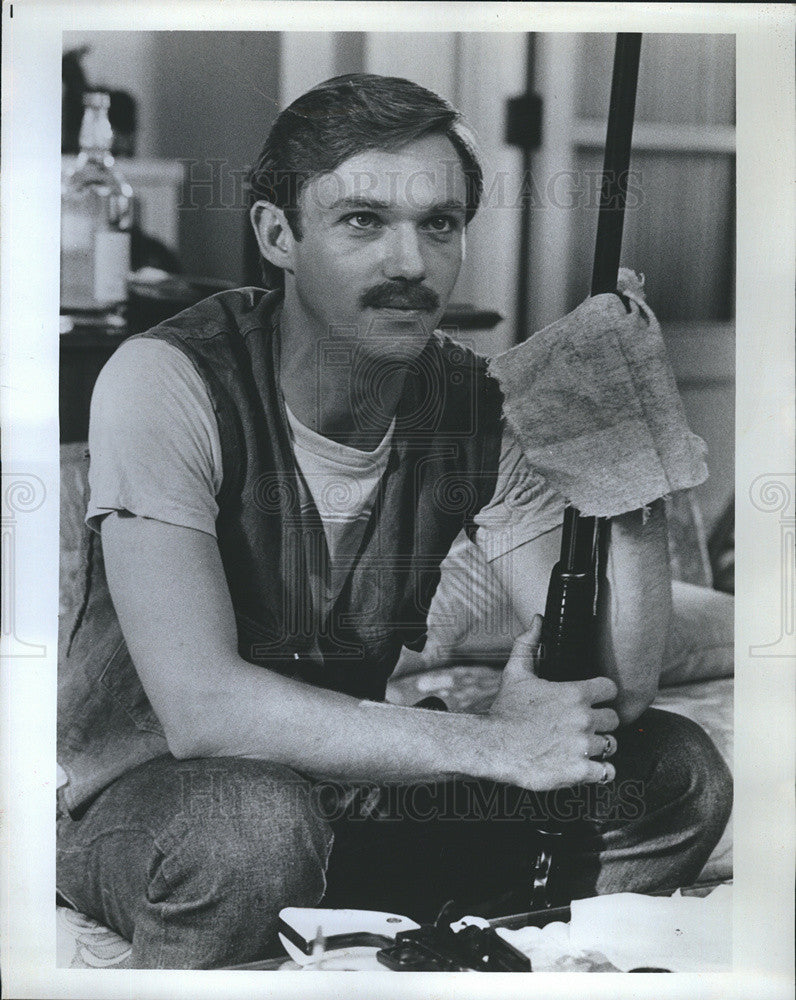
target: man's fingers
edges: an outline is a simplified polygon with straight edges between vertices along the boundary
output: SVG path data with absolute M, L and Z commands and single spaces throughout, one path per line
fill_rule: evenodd
M 533 669 L 534 662 L 538 654 L 538 649 L 541 635 L 542 619 L 540 615 L 535 615 L 530 629 L 518 636 L 513 645 L 509 662 L 518 662 L 529 669 Z
M 524 646 L 530 646 L 535 653 L 540 641 L 543 621 L 541 615 L 536 614 L 533 618 L 530 628 L 519 636 L 516 642 L 520 642 Z
M 538 644 L 541 637 L 543 622 L 543 617 L 539 614 L 535 614 L 532 621 L 528 634 L 534 637 L 534 642 Z
M 596 677 L 583 682 L 589 700 L 589 704 L 593 705 L 613 701 L 616 697 L 618 693 L 618 688 L 614 681 L 606 677 Z
M 592 714 L 592 721 L 595 732 L 599 733 L 610 732 L 619 727 L 619 719 L 615 711 L 611 709 L 595 709 Z
M 588 739 L 588 748 L 586 756 L 592 758 L 604 759 L 614 755 L 618 747 L 617 741 L 615 737 L 607 733 L 598 732 L 592 735 Z
M 608 762 L 588 760 L 587 765 L 587 769 L 585 783 L 607 784 L 615 779 L 616 773 L 614 766 Z

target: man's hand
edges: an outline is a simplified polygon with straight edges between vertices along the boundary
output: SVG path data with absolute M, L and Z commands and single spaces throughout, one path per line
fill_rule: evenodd
M 603 754 L 607 741 L 601 734 L 614 730 L 620 721 L 612 708 L 593 707 L 610 701 L 618 694 L 616 684 L 608 678 L 598 677 L 587 681 L 554 683 L 537 678 L 534 671 L 538 658 L 542 618 L 536 615 L 530 630 L 518 638 L 503 673 L 500 689 L 487 718 L 492 721 L 492 777 L 496 780 L 540 791 L 583 783 L 612 780 L 615 774 L 613 765 L 589 758 Z

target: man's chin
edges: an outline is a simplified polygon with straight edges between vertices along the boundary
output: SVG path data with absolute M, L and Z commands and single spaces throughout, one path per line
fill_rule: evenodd
M 438 311 L 431 312 L 420 309 L 380 308 L 367 310 L 368 317 L 367 330 L 368 335 L 392 334 L 404 337 L 416 337 L 427 339 L 435 328 L 440 317 Z

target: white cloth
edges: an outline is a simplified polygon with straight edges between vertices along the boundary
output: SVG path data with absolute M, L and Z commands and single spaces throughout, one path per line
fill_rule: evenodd
M 96 531 L 103 516 L 112 511 L 119 510 L 216 535 L 215 526 L 218 510 L 215 498 L 222 484 L 221 446 L 215 417 L 205 386 L 191 362 L 176 347 L 153 340 L 137 340 L 121 345 L 101 371 L 92 396 L 88 440 L 91 459 L 88 478 L 90 493 L 86 521 Z
M 732 886 L 722 884 L 705 897 L 682 896 L 679 890 L 671 897 L 656 897 L 630 893 L 599 896 L 571 902 L 571 923 L 554 922 L 542 928 L 531 926 L 516 929 L 498 928 L 498 935 L 530 958 L 535 971 L 563 971 L 591 967 L 590 971 L 628 971 L 635 968 L 660 968 L 675 972 L 728 972 L 732 965 Z
M 689 431 L 657 319 L 641 297 L 629 287 L 625 271 L 625 291 L 630 313 L 614 294 L 595 295 L 566 316 L 490 362 L 490 373 L 499 380 L 504 396 L 504 414 L 517 435 L 531 464 L 583 514 L 609 517 L 644 506 L 664 495 L 701 484 L 707 477 L 705 442 Z

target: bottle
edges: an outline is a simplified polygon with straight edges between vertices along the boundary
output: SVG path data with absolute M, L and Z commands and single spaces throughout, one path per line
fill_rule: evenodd
M 108 93 L 95 91 L 86 93 L 83 99 L 84 111 L 79 140 L 80 152 L 75 166 L 62 182 L 61 217 L 61 312 L 112 312 L 127 299 L 127 280 L 130 266 L 133 190 L 114 166 L 114 159 L 110 152 L 113 137 L 108 115 L 110 101 Z

